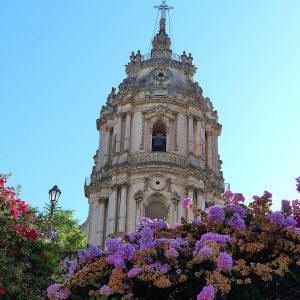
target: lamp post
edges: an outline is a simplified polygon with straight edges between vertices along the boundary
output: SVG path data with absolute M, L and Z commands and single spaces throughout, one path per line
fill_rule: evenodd
M 59 198 L 61 194 L 61 192 L 57 185 L 54 185 L 52 189 L 49 190 L 50 209 L 49 220 L 49 230 L 52 234 L 53 226 L 53 222 L 54 210 Z

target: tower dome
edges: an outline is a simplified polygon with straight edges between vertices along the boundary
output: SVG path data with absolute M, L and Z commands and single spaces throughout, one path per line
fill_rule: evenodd
M 88 235 L 90 242 L 103 246 L 104 238 L 110 235 L 120 235 L 133 231 L 140 218 L 144 216 L 152 218 L 165 218 L 170 224 L 179 223 L 182 216 L 191 222 L 194 216 L 191 211 L 182 210 L 182 198 L 190 197 L 199 208 L 204 209 L 208 202 L 219 203 L 220 195 L 224 189 L 224 182 L 221 170 L 221 161 L 218 154 L 218 137 L 221 133 L 221 126 L 218 122 L 217 112 L 213 108 L 211 101 L 203 96 L 201 87 L 193 78 L 196 71 L 191 54 L 175 55 L 171 49 L 171 41 L 166 31 L 166 10 L 171 9 L 164 1 L 158 8 L 161 12 L 159 31 L 153 39 L 151 53 L 142 55 L 140 51 L 131 54 L 126 69 L 127 76 L 119 86 L 118 90 L 113 88 L 100 112 L 100 116 L 96 123 L 99 134 L 99 146 L 94 157 L 94 165 L 91 176 L 85 182 L 85 193 L 89 203 L 89 215 L 82 228 Z

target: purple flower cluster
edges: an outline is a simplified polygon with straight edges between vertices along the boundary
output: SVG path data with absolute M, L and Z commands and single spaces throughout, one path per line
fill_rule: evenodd
M 245 200 L 245 198 L 243 194 L 241 193 L 235 193 L 233 197 L 232 196 L 232 201 L 233 203 L 244 202 Z
M 88 250 L 87 248 L 88 254 L 92 257 L 99 257 L 103 255 L 103 251 L 98 247 L 91 243 L 88 243 Z
M 106 258 L 106 261 L 110 264 L 114 265 L 116 269 L 117 268 L 122 268 L 122 269 L 126 267 L 125 260 L 130 261 L 131 259 L 134 255 L 136 250 L 134 246 L 128 243 L 123 243 L 125 244 L 121 244 L 117 250 Z
M 296 189 L 300 194 L 300 177 L 297 177 L 296 180 Z
M 227 270 L 231 270 L 233 265 L 232 257 L 227 253 L 225 252 L 221 252 L 217 260 L 217 263 L 218 271 Z
M 204 224 L 201 220 L 197 219 L 194 219 L 192 222 L 192 224 L 198 226 L 202 226 Z
M 137 267 L 135 267 L 128 271 L 127 275 L 129 276 L 127 277 L 133 278 L 131 277 L 135 277 L 142 272 L 142 269 Z
M 172 229 L 177 229 L 180 225 L 181 224 L 175 223 L 169 227 Z
M 252 200 L 253 198 L 254 202 L 256 202 L 260 200 L 261 198 L 258 196 L 257 195 L 253 195 Z
M 281 211 L 286 214 L 291 214 L 292 210 L 292 207 L 289 200 L 282 200 L 281 203 Z
M 270 199 L 272 198 L 272 193 L 268 192 L 269 191 L 264 191 L 263 197 Z
M 285 220 L 285 226 L 289 227 L 289 226 L 293 227 L 297 225 L 297 221 L 291 216 L 288 216 Z
M 226 210 L 224 211 L 228 211 L 238 214 L 242 219 L 245 215 L 245 209 L 241 206 L 237 204 L 230 203 L 230 204 L 225 205 L 224 209 Z
M 172 247 L 164 251 L 164 254 L 166 258 L 170 259 L 174 259 L 178 257 L 179 255 L 178 251 L 177 251 L 173 248 Z
M 109 286 L 108 285 L 104 285 L 100 288 L 99 292 L 100 290 L 100 294 L 107 296 L 109 296 L 111 294 L 111 290 Z
M 292 216 L 288 216 L 286 219 L 284 215 L 282 212 L 276 211 L 278 212 L 273 212 L 269 214 L 267 218 L 271 223 L 275 224 L 279 227 L 294 226 L 298 223 L 293 219 L 293 217 Z
M 297 198 L 297 200 L 292 200 L 292 206 L 293 214 L 296 215 L 300 213 L 300 202 Z
M 182 271 L 179 267 L 178 269 L 175 270 L 177 271 L 175 271 L 177 275 L 179 275 L 183 272 Z
M 278 212 L 273 212 L 269 214 L 267 218 L 270 222 L 279 226 L 283 226 L 284 224 L 285 218 L 282 212 L 276 211 Z
M 183 199 L 183 208 L 185 208 L 185 209 L 189 208 L 193 201 L 191 198 L 187 198 Z
M 224 244 L 231 241 L 233 239 L 227 235 L 221 235 L 216 233 L 212 233 L 210 232 L 202 235 L 199 242 L 200 242 L 200 245 L 203 245 L 205 242 L 210 241 L 211 241 L 217 244 Z
M 64 275 L 63 275 L 65 279 L 66 280 L 70 279 L 74 274 L 77 270 L 78 268 L 78 264 L 77 260 L 71 261 L 72 260 L 68 260 L 64 262 L 64 270 L 69 273 Z
M 170 272 L 171 267 L 170 265 L 166 263 L 164 264 L 157 263 L 153 263 L 148 265 L 143 268 L 147 271 L 148 270 L 152 270 L 154 269 L 164 274 L 168 272 L 169 270 Z
M 79 249 L 77 253 L 77 258 L 78 256 L 79 263 L 85 263 L 86 261 L 94 258 L 99 257 L 102 255 L 103 255 L 103 251 L 98 247 L 90 243 L 89 243 L 87 247 L 87 249 Z
M 201 248 L 199 252 L 200 255 L 202 255 L 207 258 L 211 257 L 212 253 L 211 247 L 210 249 L 208 246 L 205 246 Z
M 234 195 L 234 193 L 228 190 L 229 191 L 225 191 L 221 196 L 222 199 L 225 200 L 230 200 Z
M 122 242 L 116 239 L 112 238 L 106 238 L 105 241 L 105 247 L 107 252 L 110 253 L 116 253 L 114 252 L 118 251 L 122 244 Z
M 203 248 L 200 241 L 197 241 L 195 245 L 195 251 L 193 253 L 194 258 L 195 256 L 200 255 L 204 256 L 206 258 L 210 258 L 212 254 L 212 252 L 211 248 L 207 246 L 203 246 Z
M 152 229 L 148 227 L 144 227 L 140 233 L 140 237 L 139 240 L 140 248 L 141 250 L 154 248 L 155 245 L 153 239 L 154 241 L 153 233 Z
M 90 258 L 88 252 L 87 253 L 86 249 L 80 249 L 77 251 L 77 255 L 79 262 L 80 263 L 84 263 Z
M 57 283 L 57 284 L 50 285 L 47 289 L 47 294 L 48 298 L 53 299 L 53 298 L 58 299 L 67 299 L 69 298 L 71 294 L 70 290 L 66 287 L 67 288 L 61 289 L 61 287 L 62 285 Z
M 236 213 L 229 219 L 228 224 L 229 226 L 238 231 L 245 231 L 246 228 L 244 220 L 241 218 L 239 214 Z
M 160 246 L 166 245 L 170 245 L 172 247 L 176 249 L 179 249 L 183 247 L 187 247 L 189 245 L 188 241 L 185 240 L 181 238 L 172 239 L 164 238 L 158 238 L 154 240 L 155 245 Z
M 202 290 L 197 296 L 197 300 L 213 300 L 216 292 L 215 291 L 215 287 L 214 289 L 213 285 L 207 285 L 209 286 L 205 286 Z
M 208 214 L 207 215 L 207 221 L 212 222 L 223 222 L 225 218 L 225 214 L 223 209 L 222 207 L 218 205 L 216 205 L 209 207 L 207 210 Z
M 167 222 L 163 220 L 155 219 L 151 219 L 146 217 L 142 217 L 141 219 L 136 226 L 136 229 L 139 231 L 146 227 L 148 227 L 152 229 L 155 233 L 157 230 L 168 229 L 169 227 L 169 226 Z

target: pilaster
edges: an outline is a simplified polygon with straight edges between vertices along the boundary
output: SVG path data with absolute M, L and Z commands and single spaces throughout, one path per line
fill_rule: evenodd
M 127 111 L 126 114 L 125 132 L 124 147 L 124 151 L 129 151 L 130 147 L 130 143 L 131 129 L 131 111 Z
M 189 155 L 194 154 L 194 132 L 193 117 L 194 116 L 190 115 L 188 117 L 188 142 L 189 148 L 188 146 L 189 151 Z
M 108 235 L 112 235 L 116 234 L 116 228 L 117 208 L 117 201 L 118 185 L 114 185 L 110 187 L 110 192 L 109 197 L 108 208 L 107 227 L 106 234 Z
M 125 233 L 126 231 L 126 223 L 127 199 L 127 191 L 128 187 L 127 183 L 123 183 L 121 186 L 121 190 L 119 212 L 118 229 L 118 233 Z

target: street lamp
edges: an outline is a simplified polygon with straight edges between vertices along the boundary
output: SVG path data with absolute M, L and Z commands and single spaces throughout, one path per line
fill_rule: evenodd
M 57 185 L 54 185 L 52 189 L 50 189 L 48 193 L 49 193 L 50 205 L 49 223 L 49 230 L 52 234 L 53 226 L 53 220 L 54 210 L 59 198 L 61 194 L 61 192 Z
M 58 188 L 57 185 L 53 186 L 53 188 L 49 190 L 49 195 L 50 203 L 54 205 L 56 205 L 61 194 L 61 192 L 59 188 Z

